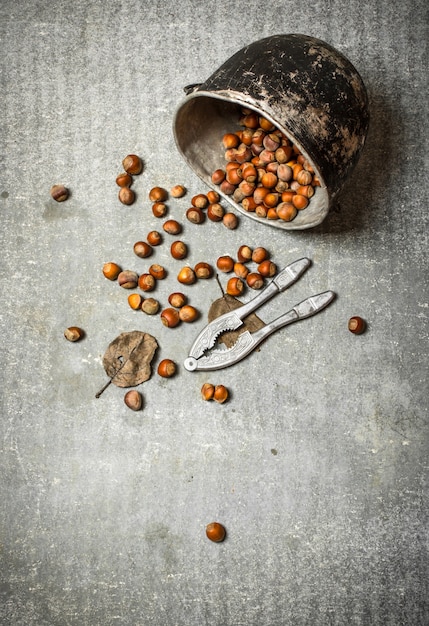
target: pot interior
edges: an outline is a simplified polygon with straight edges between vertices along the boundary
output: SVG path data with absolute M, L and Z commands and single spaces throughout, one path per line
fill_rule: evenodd
M 178 149 L 192 170 L 211 188 L 215 190 L 240 213 L 263 224 L 286 230 L 301 230 L 313 227 L 322 222 L 328 213 L 330 202 L 329 194 L 318 168 L 311 155 L 306 152 L 305 146 L 299 145 L 286 126 L 287 121 L 282 124 L 248 102 L 240 101 L 239 97 L 232 99 L 230 94 L 224 96 L 207 92 L 198 91 L 188 96 L 176 112 L 174 124 L 174 135 Z M 229 196 L 221 192 L 218 186 L 212 183 L 211 176 L 216 169 L 225 167 L 225 150 L 222 143 L 223 134 L 234 132 L 240 128 L 239 123 L 242 107 L 251 109 L 270 120 L 278 128 L 299 148 L 304 156 L 309 160 L 321 182 L 321 186 L 315 188 L 315 193 L 306 208 L 300 211 L 292 221 L 288 222 L 281 220 L 268 220 L 245 210 Z

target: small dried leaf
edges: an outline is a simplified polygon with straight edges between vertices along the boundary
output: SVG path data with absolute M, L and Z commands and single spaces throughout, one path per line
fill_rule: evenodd
M 265 326 L 265 324 L 258 316 L 252 313 L 243 320 L 243 325 L 238 329 L 234 331 L 229 331 L 222 334 L 218 340 L 220 343 L 224 343 L 227 348 L 231 348 L 236 342 L 239 335 L 245 331 L 254 332 Z M 208 320 L 209 322 L 226 313 L 241 307 L 243 303 L 234 297 L 226 294 L 213 302 L 208 313 Z
M 158 347 L 158 344 L 154 337 L 147 333 L 139 331 L 123 332 L 109 344 L 103 358 L 103 366 L 112 383 L 119 387 L 133 387 L 149 379 L 151 375 L 151 362 Z

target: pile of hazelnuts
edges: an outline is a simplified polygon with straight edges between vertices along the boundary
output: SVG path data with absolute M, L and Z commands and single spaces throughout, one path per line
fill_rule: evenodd
M 211 177 L 213 184 L 218 185 L 222 193 L 229 196 L 246 211 L 255 213 L 259 217 L 274 220 L 292 221 L 298 213 L 307 207 L 320 182 L 312 166 L 299 149 L 288 137 L 266 118 L 249 109 L 243 108 L 239 122 L 241 128 L 233 132 L 224 134 L 222 140 L 226 165 L 215 170 Z

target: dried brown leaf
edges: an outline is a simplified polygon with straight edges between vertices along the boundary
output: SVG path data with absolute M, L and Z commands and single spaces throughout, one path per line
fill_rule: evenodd
M 239 335 L 245 331 L 254 332 L 266 325 L 264 323 L 256 314 L 252 313 L 243 320 L 243 325 L 238 329 L 234 331 L 228 331 L 224 333 L 219 337 L 218 341 L 225 344 L 226 348 L 231 348 L 236 342 Z M 226 294 L 213 302 L 208 313 L 208 320 L 209 322 L 226 313 L 241 307 L 243 303 L 234 297 Z
M 112 383 L 119 387 L 133 387 L 149 379 L 151 375 L 151 362 L 158 347 L 158 344 L 154 337 L 147 333 L 140 331 L 123 332 L 110 343 L 103 357 L 103 365 L 106 372 L 110 379 L 108 384 Z M 95 396 L 99 397 L 105 387 Z

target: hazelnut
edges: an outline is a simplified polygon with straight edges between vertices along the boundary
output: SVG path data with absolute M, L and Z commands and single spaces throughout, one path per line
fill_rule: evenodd
M 182 185 L 175 185 L 170 191 L 171 196 L 175 198 L 179 198 L 184 196 L 186 192 L 186 188 Z
M 252 259 L 252 250 L 249 246 L 245 245 L 242 245 L 238 250 L 237 255 L 238 262 L 245 263 Z
M 180 233 L 182 229 L 180 223 L 173 219 L 171 219 L 164 222 L 163 227 L 164 231 L 168 233 L 169 234 L 176 235 Z
M 309 201 L 308 198 L 300 194 L 296 193 L 293 197 L 292 199 L 292 203 L 297 210 L 301 210 L 305 209 L 308 205 Z
M 218 203 L 220 200 L 220 196 L 218 192 L 214 190 L 211 190 L 206 193 L 210 205 L 211 204 Z
M 253 289 L 260 289 L 263 287 L 264 283 L 264 279 L 262 275 L 256 272 L 252 272 L 248 274 L 246 278 L 246 282 L 249 287 Z
M 141 173 L 143 169 L 143 163 L 139 156 L 132 154 L 127 156 L 122 160 L 122 165 L 126 173 L 133 175 L 137 175 Z
M 237 276 L 230 278 L 227 283 L 226 292 L 228 295 L 235 296 L 233 297 L 238 296 L 242 293 L 244 288 L 244 284 L 243 281 L 238 277 Z
M 147 236 L 147 240 L 150 245 L 153 246 L 157 246 L 161 244 L 162 242 L 162 236 L 160 232 L 153 230 L 155 231 L 150 231 Z
M 249 272 L 248 268 L 245 264 L 240 262 L 236 262 L 233 269 L 236 276 L 242 279 L 246 278 Z
M 171 378 L 176 373 L 177 369 L 176 363 L 170 359 L 163 359 L 159 364 L 157 370 L 158 374 L 164 378 Z
M 142 296 L 139 294 L 135 293 L 128 295 L 128 303 L 130 307 L 134 310 L 139 310 L 141 307 L 143 300 Z
M 227 273 L 232 271 L 234 266 L 234 261 L 231 256 L 227 255 L 220 256 L 217 260 L 216 264 L 218 269 L 223 272 Z
M 187 301 L 187 297 L 183 293 L 179 292 L 174 292 L 174 293 L 169 294 L 168 301 L 170 305 L 176 308 L 180 308 L 184 306 L 185 305 Z
M 260 263 L 266 259 L 267 259 L 269 255 L 267 250 L 262 247 L 258 247 L 253 250 L 252 255 L 252 261 L 259 264 Z
M 213 270 L 212 266 L 205 262 L 200 262 L 195 265 L 194 270 L 195 274 L 198 279 L 206 279 L 210 278 L 213 274 Z
M 143 403 L 143 399 L 141 393 L 136 390 L 131 390 L 126 393 L 124 397 L 124 401 L 127 407 L 134 411 L 138 411 L 142 409 Z
M 129 270 L 124 270 L 119 273 L 117 280 L 119 284 L 122 288 L 129 289 L 133 289 L 137 286 L 139 279 L 138 275 L 136 272 Z
M 219 168 L 214 171 L 211 176 L 211 180 L 213 184 L 218 185 L 219 185 L 224 181 L 226 173 L 225 171 Z
M 51 197 L 56 201 L 58 202 L 62 202 L 68 199 L 69 195 L 69 191 L 64 185 L 60 184 L 55 184 L 57 185 L 52 186 L 50 192 Z
M 152 212 L 155 217 L 162 217 L 166 215 L 167 211 L 167 206 L 165 203 L 161 202 L 154 202 L 152 206 Z
M 231 184 L 227 180 L 223 180 L 220 186 L 221 191 L 226 195 L 231 195 L 234 193 L 235 189 L 235 185 Z
M 235 214 L 231 213 L 225 213 L 225 214 L 222 219 L 223 224 L 229 229 L 232 230 L 236 229 L 238 225 L 238 218 Z
M 132 176 L 128 173 L 124 172 L 124 173 L 119 174 L 116 179 L 116 184 L 120 187 L 130 187 L 132 184 L 133 180 Z
M 132 205 L 135 200 L 135 194 L 133 190 L 128 187 L 121 187 L 119 192 L 118 197 L 121 203 L 125 205 Z
M 277 268 L 274 262 L 271 261 L 267 259 L 258 265 L 258 272 L 264 277 L 272 277 L 276 274 Z
M 187 246 L 184 242 L 180 241 L 176 241 L 171 244 L 170 250 L 171 254 L 175 259 L 179 260 L 183 259 L 187 256 L 187 252 L 188 252 Z
M 217 522 L 212 522 L 206 526 L 206 535 L 208 539 L 214 542 L 219 543 L 224 540 L 226 535 L 226 531 L 223 525 Z
M 147 292 L 147 291 L 151 291 L 155 288 L 156 284 L 156 280 L 154 276 L 152 274 L 148 273 L 145 273 L 141 274 L 138 280 L 138 285 L 141 290 Z
M 143 241 L 139 241 L 134 244 L 133 249 L 134 253 L 139 257 L 142 258 L 146 258 L 152 254 L 153 250 L 150 244 L 147 243 Z
M 143 312 L 149 315 L 153 315 L 157 313 L 159 311 L 160 305 L 158 301 L 156 299 L 152 298 L 147 298 L 142 302 L 141 309 Z
M 177 279 L 180 283 L 189 285 L 195 283 L 196 279 L 196 276 L 194 270 L 188 266 L 184 266 L 180 271 L 177 277 Z
M 185 305 L 179 309 L 179 316 L 180 320 L 187 323 L 191 323 L 195 321 L 198 317 L 199 316 L 198 312 L 196 308 L 190 305 Z
M 223 135 L 222 142 L 225 149 L 234 148 L 238 146 L 240 142 L 240 139 L 237 134 L 233 133 L 227 133 Z
M 215 401 L 219 403 L 223 403 L 227 401 L 229 397 L 229 393 L 227 388 L 225 386 L 221 385 L 216 385 L 215 388 L 214 395 L 213 397 Z
M 348 324 L 348 330 L 354 334 L 361 334 L 365 331 L 366 327 L 366 324 L 364 319 L 358 316 L 354 316 L 349 319 Z
M 120 266 L 115 263 L 111 262 L 110 262 L 103 264 L 103 275 L 108 279 L 113 281 L 116 280 L 120 272 L 122 271 Z
M 205 220 L 205 215 L 201 209 L 197 207 L 190 207 L 186 212 L 186 218 L 192 223 L 196 224 L 200 224 L 204 222 Z
M 64 336 L 67 340 L 71 342 L 75 342 L 79 340 L 84 336 L 84 332 L 81 328 L 74 326 L 70 327 L 68 327 L 64 332 Z
M 195 207 L 202 209 L 204 209 L 208 207 L 209 201 L 206 195 L 204 194 L 198 194 L 194 196 L 193 196 L 191 200 L 191 204 Z
M 149 268 L 149 274 L 151 274 L 155 279 L 160 280 L 164 279 L 166 276 L 166 271 L 164 267 L 158 264 L 152 264 Z
M 201 393 L 202 397 L 205 401 L 212 400 L 214 396 L 214 394 L 215 388 L 213 384 L 209 383 L 204 383 L 201 388 Z
M 168 195 L 167 191 L 163 188 L 158 186 L 153 188 L 152 188 L 149 193 L 149 197 L 150 201 L 155 202 L 163 202 L 167 199 Z
M 171 308 L 165 308 L 161 313 L 161 320 L 164 326 L 171 328 L 176 327 L 180 323 L 180 319 L 178 310 Z
M 280 202 L 280 204 L 276 207 L 276 211 L 279 218 L 285 221 L 291 221 L 295 218 L 297 214 L 297 210 L 294 205 L 290 202 Z
M 222 220 L 224 216 L 225 212 L 224 208 L 217 202 L 214 202 L 208 206 L 207 212 L 207 216 L 211 221 L 216 222 L 222 221 Z

